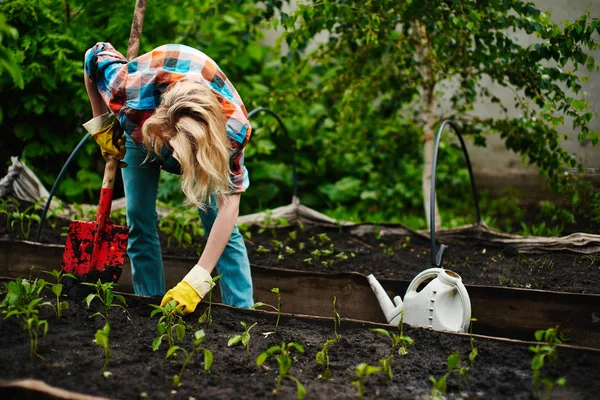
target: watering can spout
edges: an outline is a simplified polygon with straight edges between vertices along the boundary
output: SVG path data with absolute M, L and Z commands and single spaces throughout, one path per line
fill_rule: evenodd
M 389 324 L 396 324 L 399 322 L 401 313 L 403 308 L 403 304 L 402 300 L 399 295 L 394 297 L 393 302 L 389 297 L 381 285 L 374 276 L 375 275 L 370 274 L 367 278 L 372 290 L 374 293 L 378 301 L 383 312 L 385 317 Z

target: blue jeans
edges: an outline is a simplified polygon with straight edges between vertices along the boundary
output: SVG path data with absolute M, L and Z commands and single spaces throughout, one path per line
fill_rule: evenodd
M 163 152 L 164 160 L 157 159 L 144 162 L 147 154 L 132 142 L 127 135 L 125 162 L 129 165 L 121 170 L 125 189 L 127 222 L 130 228 L 128 246 L 128 255 L 131 262 L 133 286 L 136 294 L 152 296 L 165 294 L 164 272 L 157 225 L 156 201 L 159 177 L 161 168 L 173 173 L 179 173 L 180 167 L 176 159 L 165 149 Z M 239 307 L 250 308 L 253 304 L 253 292 L 249 261 L 243 237 L 236 225 L 228 242 L 216 266 L 217 273 L 222 276 L 219 281 L 223 303 Z M 206 211 L 198 210 L 207 236 L 208 237 L 218 212 L 216 205 L 212 207 L 208 206 Z

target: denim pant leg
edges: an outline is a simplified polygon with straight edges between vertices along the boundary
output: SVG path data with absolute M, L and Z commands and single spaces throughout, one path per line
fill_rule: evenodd
M 136 294 L 150 296 L 163 295 L 165 291 L 165 283 L 161 251 L 157 225 L 156 200 L 160 169 L 157 163 L 149 161 L 145 163 L 146 153 L 140 149 L 127 137 L 126 146 L 127 150 L 124 161 L 129 165 L 122 170 L 126 201 L 126 209 L 127 221 L 130 228 L 128 244 L 128 254 L 131 262 L 133 286 Z
M 246 247 L 242 235 L 239 231 L 237 225 L 235 225 L 230 238 L 216 266 L 217 273 L 222 276 L 219 281 L 223 303 L 225 304 L 243 308 L 249 308 L 254 304 L 253 297 L 253 291 L 251 274 L 249 260 Z M 206 211 L 199 210 L 200 217 L 208 237 L 217 215 L 218 211 L 216 207 L 207 206 Z

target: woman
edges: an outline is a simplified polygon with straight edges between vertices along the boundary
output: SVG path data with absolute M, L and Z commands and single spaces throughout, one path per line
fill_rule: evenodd
M 128 253 L 132 267 L 132 276 L 135 293 L 143 295 L 162 295 L 165 290 L 163 266 L 157 227 L 156 198 L 160 170 L 181 174 L 181 186 L 188 203 L 198 208 L 208 239 L 199 261 L 181 281 L 163 296 L 162 305 L 173 299 L 186 313 L 193 312 L 196 306 L 212 287 L 211 272 L 216 267 L 219 275 L 222 297 L 225 304 L 249 308 L 253 303 L 250 267 L 244 241 L 235 224 L 239 211 L 240 194 L 249 186 L 248 173 L 243 164 L 245 147 L 251 135 L 251 129 L 243 103 L 237 92 L 214 61 L 202 52 L 187 46 L 171 44 L 162 46 L 129 62 L 109 43 L 99 43 L 87 51 L 85 58 L 85 82 L 94 118 L 83 126 L 96 138 L 105 157 L 109 154 L 124 161 L 127 167 L 122 169 L 126 200 L 127 221 L 130 227 Z M 125 132 L 124 141 L 117 144 L 119 126 Z

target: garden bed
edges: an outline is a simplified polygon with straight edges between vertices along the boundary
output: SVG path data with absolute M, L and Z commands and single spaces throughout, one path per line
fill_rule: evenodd
M 203 370 L 202 356 L 198 355 L 191 361 L 182 378 L 183 386 L 175 387 L 171 377 L 179 372 L 184 357 L 165 359 L 166 345 L 152 352 L 152 341 L 158 335 L 156 331 L 157 316 L 151 320 L 149 303 L 157 304 L 161 299 L 126 296 L 131 320 L 118 310 L 112 310 L 110 336 L 111 358 L 107 370 L 113 374 L 107 378 L 100 374 L 104 361 L 104 351 L 93 343 L 94 333 L 104 325 L 100 317 L 88 318 L 98 309 L 93 305 L 89 311 L 83 303 L 74 303 L 59 320 L 45 308 L 41 314 L 49 320 L 48 335 L 39 340 L 38 357 L 29 360 L 29 342 L 27 334 L 15 320 L 0 320 L 2 332 L 0 339 L 0 378 L 7 380 L 34 378 L 64 389 L 112 398 L 188 398 L 249 399 L 270 397 L 276 382 L 277 364 L 270 358 L 262 368 L 255 365 L 257 356 L 271 346 L 292 341 L 304 346 L 305 353 L 293 352 L 294 363 L 289 372 L 305 386 L 309 399 L 343 399 L 356 397 L 354 367 L 361 362 L 376 365 L 390 353 L 389 339 L 368 329 L 374 325 L 342 320 L 340 329 L 341 341 L 330 348 L 332 380 L 324 381 L 317 379 L 322 369 L 315 361 L 316 354 L 327 340 L 333 338 L 333 320 L 283 316 L 278 332 L 265 337 L 262 332 L 273 332 L 275 315 L 223 306 L 213 306 L 213 323 L 209 325 L 196 322 L 206 306 L 202 305 L 193 315 L 184 318 L 193 330 L 203 328 L 206 333 L 205 346 L 213 352 L 215 359 L 209 374 Z M 392 381 L 379 372 L 368 379 L 365 393 L 367 397 L 418 399 L 429 397 L 432 385 L 428 377 L 441 378 L 447 371 L 447 357 L 459 350 L 463 366 L 467 366 L 471 348 L 469 335 L 449 334 L 405 327 L 405 331 L 414 341 L 406 356 L 395 355 L 392 364 L 394 375 Z M 494 340 L 475 336 L 478 353 L 468 379 L 462 383 L 462 393 L 470 398 L 500 399 L 509 398 L 529 399 L 534 397 L 531 370 L 532 353 L 526 343 Z M 566 377 L 567 387 L 555 389 L 554 399 L 585 399 L 600 394 L 600 383 L 596 378 L 600 363 L 600 352 L 559 346 L 556 371 L 546 365 L 541 376 Z M 249 363 L 242 347 L 227 347 L 230 336 L 243 332 L 240 321 L 258 324 L 252 330 Z M 296 386 L 291 380 L 284 380 L 280 398 L 296 398 Z M 448 376 L 448 389 L 452 398 L 458 398 L 457 374 Z M 191 349 L 190 332 L 182 344 L 186 349 Z M 391 332 L 397 329 L 385 325 Z
M 294 224 L 285 227 L 263 228 L 257 226 L 242 227 L 251 263 L 267 267 L 329 273 L 346 272 L 357 272 L 365 275 L 372 274 L 379 278 L 411 281 L 416 274 L 431 266 L 430 240 L 425 235 L 405 229 L 396 229 L 397 234 L 386 234 L 385 226 L 365 225 L 358 227 L 329 227 L 316 224 Z M 450 234 L 448 242 L 444 240 L 444 232 L 438 232 L 438 239 L 450 247 L 445 254 L 443 267 L 454 271 L 461 276 L 465 284 L 509 287 L 579 293 L 600 293 L 600 253 L 584 254 L 565 251 L 545 251 L 541 249 L 537 254 L 525 253 L 513 245 L 486 241 L 474 230 L 457 239 Z M 184 225 L 158 231 L 163 254 L 180 257 L 199 257 L 205 238 L 198 235 L 200 224 L 199 218 L 193 218 Z M 45 224 L 41 238 L 42 243 L 64 244 L 68 220 L 56 218 L 52 226 Z M 0 240 L 32 239 L 37 229 L 37 221 L 32 221 L 27 238 L 17 226 L 7 230 L 5 216 L 0 215 Z M 184 231 L 190 234 L 189 240 L 182 241 Z

